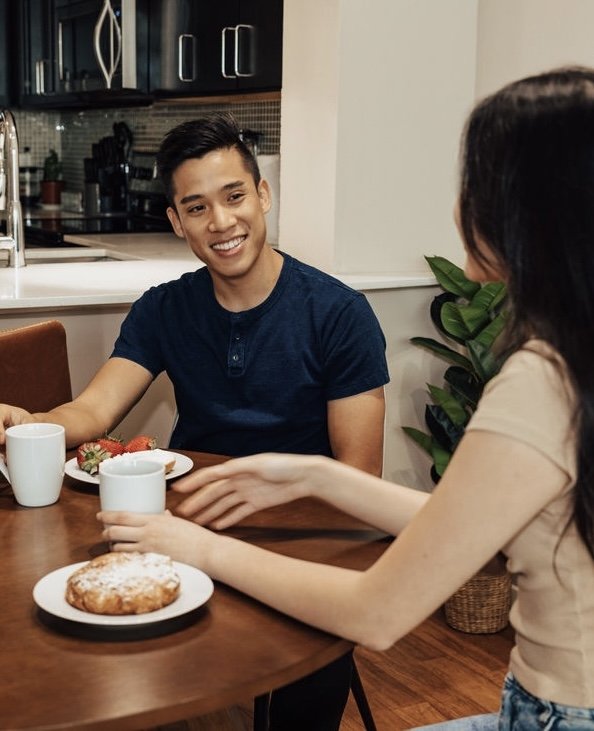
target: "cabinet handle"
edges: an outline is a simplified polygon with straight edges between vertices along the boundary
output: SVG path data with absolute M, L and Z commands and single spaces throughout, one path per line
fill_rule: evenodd
M 193 82 L 196 77 L 196 37 L 191 34 L 180 34 L 178 38 L 178 77 L 181 82 Z M 191 42 L 191 56 L 192 60 L 191 71 L 191 77 L 185 77 L 184 74 L 183 51 L 186 43 Z
M 43 70 L 42 66 L 44 61 L 38 59 L 35 63 L 35 82 L 36 94 L 41 95 L 45 93 L 44 87 Z
M 239 33 L 241 29 L 246 29 L 249 33 L 254 34 L 255 30 L 254 26 L 245 24 L 239 24 L 234 28 L 235 38 L 234 68 L 236 77 L 252 77 L 255 75 L 253 69 L 251 69 L 246 73 L 242 73 L 239 68 L 239 60 L 240 38 Z
M 63 25 L 61 21 L 58 24 L 58 67 L 59 81 L 62 82 L 64 77 L 63 54 Z
M 47 77 L 49 81 L 52 82 L 51 73 L 53 66 L 51 59 L 40 59 L 35 62 L 35 93 L 39 95 L 44 95 L 49 92 L 46 91 L 46 68 L 50 68 Z M 55 84 L 50 83 L 50 87 L 53 88 Z
M 111 89 L 112 80 L 120 60 L 122 48 L 122 41 L 121 30 L 118 23 L 117 18 L 109 0 L 105 0 L 104 4 L 94 29 L 94 46 L 95 56 L 105 79 L 107 89 Z M 109 69 L 107 68 L 102 56 L 100 46 L 100 40 L 103 24 L 107 21 L 109 25 Z
M 235 28 L 231 27 L 225 27 L 222 29 L 221 50 L 221 73 L 224 78 L 232 79 L 236 78 L 236 75 L 228 74 L 226 72 L 226 35 L 227 31 L 235 31 Z
M 137 36 L 136 27 L 136 0 L 121 0 L 121 26 L 122 48 L 121 70 L 122 82 L 122 88 L 138 89 L 137 60 L 137 44 L 136 40 Z
M 222 29 L 221 53 L 221 72 L 223 77 L 231 79 L 242 77 L 251 77 L 255 75 L 253 68 L 249 69 L 246 73 L 242 72 L 239 67 L 240 63 L 239 55 L 240 49 L 240 32 L 242 29 L 254 34 L 256 30 L 254 26 L 245 24 L 239 24 L 233 27 L 229 26 Z M 229 30 L 234 33 L 234 73 L 229 75 L 226 71 L 226 34 Z M 251 55 L 253 58 L 253 49 Z

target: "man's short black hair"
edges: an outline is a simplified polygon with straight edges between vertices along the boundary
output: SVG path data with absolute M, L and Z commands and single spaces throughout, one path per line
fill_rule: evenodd
M 187 159 L 200 158 L 215 150 L 233 148 L 238 151 L 248 172 L 252 175 L 257 187 L 261 178 L 256 158 L 241 139 L 240 130 L 232 114 L 218 112 L 210 114 L 203 118 L 182 123 L 168 132 L 162 141 L 156 157 L 157 166 L 169 203 L 173 205 L 173 192 L 172 178 L 175 171 Z

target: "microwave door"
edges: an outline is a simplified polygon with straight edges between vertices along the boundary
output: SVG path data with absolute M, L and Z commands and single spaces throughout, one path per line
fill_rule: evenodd
M 118 2 L 107 0 L 81 0 L 56 8 L 57 34 L 57 61 L 60 92 L 83 92 L 130 90 L 139 90 L 137 67 L 137 0 L 122 0 Z

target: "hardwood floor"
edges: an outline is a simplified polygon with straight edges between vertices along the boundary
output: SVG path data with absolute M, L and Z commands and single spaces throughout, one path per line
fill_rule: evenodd
M 404 731 L 413 727 L 470 715 L 496 711 L 499 705 L 500 692 L 513 642 L 513 633 L 510 627 L 494 635 L 471 635 L 450 629 L 440 611 L 385 653 L 376 653 L 360 648 L 355 653 L 357 665 L 374 718 L 379 731 Z M 351 695 L 341 726 L 341 731 L 361 731 L 363 725 Z
M 355 655 L 357 665 L 378 731 L 404 731 L 418 726 L 470 715 L 496 711 L 499 705 L 500 691 L 513 641 L 513 634 L 510 626 L 498 633 L 489 635 L 471 635 L 453 630 L 446 624 L 441 610 L 386 652 L 379 653 L 357 648 Z M 235 731 L 252 729 L 252 705 L 247 704 L 219 714 L 161 727 L 165 731 Z M 351 693 L 341 726 L 341 731 L 362 731 L 364 727 Z

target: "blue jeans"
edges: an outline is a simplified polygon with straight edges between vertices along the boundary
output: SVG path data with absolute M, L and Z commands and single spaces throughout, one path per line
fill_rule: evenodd
M 504 682 L 500 712 L 496 714 L 487 714 L 465 718 L 418 728 L 430 729 L 434 731 L 594 731 L 594 709 L 577 708 L 539 699 L 528 692 L 518 683 L 512 675 L 508 674 Z

